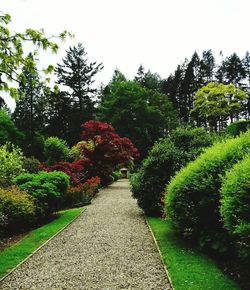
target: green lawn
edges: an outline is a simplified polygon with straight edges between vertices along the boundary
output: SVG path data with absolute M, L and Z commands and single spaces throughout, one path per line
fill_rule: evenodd
M 164 260 L 166 267 L 167 268 L 175 290 L 184 290 L 188 289 L 197 290 L 195 289 L 204 290 L 210 289 L 213 290 L 226 290 L 241 289 L 233 281 L 226 277 L 210 258 L 186 246 L 178 239 L 174 235 L 170 222 L 157 218 L 148 218 L 148 221 L 153 231 Z
M 12 246 L 0 252 L 0 278 L 4 276 L 9 271 L 12 269 L 29 255 L 46 241 L 54 235 L 85 210 L 82 208 L 74 208 L 76 209 L 71 209 L 60 212 L 58 218 L 47 224 L 30 232 L 30 233 L 21 240 Z

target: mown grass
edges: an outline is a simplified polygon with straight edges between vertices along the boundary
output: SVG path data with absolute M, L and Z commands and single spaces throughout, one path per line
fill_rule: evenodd
M 189 248 L 175 236 L 170 221 L 166 221 L 158 218 L 148 218 L 148 221 L 158 243 L 165 264 L 173 284 L 175 290 L 185 290 L 189 289 L 196 290 L 205 290 L 209 289 L 214 290 L 229 290 L 240 289 L 236 283 L 224 275 L 212 260 L 199 252 Z
M 82 208 L 75 208 L 67 210 L 60 212 L 58 218 L 47 224 L 30 232 L 30 233 L 18 242 L 10 247 L 3 250 L 0 254 L 0 278 L 6 274 L 17 265 L 46 241 L 54 235 L 65 226 L 85 210 Z

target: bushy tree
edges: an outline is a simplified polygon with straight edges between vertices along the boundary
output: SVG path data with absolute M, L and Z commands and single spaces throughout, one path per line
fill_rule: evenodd
M 222 83 L 212 82 L 203 87 L 197 91 L 194 97 L 194 107 L 191 112 L 196 120 L 206 126 L 208 124 L 211 130 L 220 130 L 224 128 L 229 118 L 231 122 L 235 119 L 239 119 L 239 117 L 244 108 L 247 101 L 247 95 L 244 91 L 232 84 L 227 85 Z
M 89 170 L 91 177 L 95 176 L 99 176 L 103 184 L 107 183 L 115 167 L 119 164 L 123 164 L 127 162 L 131 162 L 135 158 L 139 156 L 138 150 L 128 138 L 124 137 L 123 138 L 116 134 L 114 128 L 109 124 L 98 121 L 88 121 L 82 125 L 83 132 L 82 133 L 82 140 L 87 141 L 88 142 L 81 143 L 79 147 L 83 154 L 90 162 L 91 166 Z M 92 173 L 90 172 L 92 167 Z M 91 145 L 90 147 L 89 142 Z
M 157 91 L 146 89 L 134 81 L 116 81 L 109 84 L 106 89 L 100 105 L 98 118 L 103 121 L 110 122 L 116 129 L 119 134 L 130 138 L 139 150 L 142 158 L 144 158 L 147 154 L 149 149 L 159 137 L 165 136 L 170 130 L 176 126 L 177 122 L 177 115 L 171 102 L 169 101 L 167 96 Z

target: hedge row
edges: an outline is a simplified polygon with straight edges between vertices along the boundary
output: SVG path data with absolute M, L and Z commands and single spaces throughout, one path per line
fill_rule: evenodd
M 198 244 L 200 248 L 204 248 L 211 249 L 222 252 L 227 250 L 231 243 L 230 235 L 226 229 L 229 228 L 229 216 L 235 214 L 231 210 L 239 211 L 243 209 L 246 199 L 241 193 L 241 188 L 237 194 L 242 200 L 238 201 L 242 208 L 236 209 L 236 205 L 232 198 L 226 198 L 227 202 L 222 206 L 223 220 L 220 211 L 221 196 L 220 191 L 222 186 L 222 191 L 222 196 L 226 197 L 228 192 L 234 193 L 228 189 L 228 180 L 223 187 L 224 177 L 227 171 L 231 169 L 237 162 L 243 160 L 246 155 L 250 152 L 250 131 L 234 139 L 230 139 L 221 142 L 206 150 L 206 152 L 190 163 L 178 173 L 171 181 L 167 188 L 166 201 L 165 205 L 166 213 L 173 221 L 178 231 L 185 237 L 190 239 Z M 248 228 L 237 220 L 242 231 Z M 249 195 L 249 188 L 245 192 Z M 235 173 L 230 173 L 229 178 Z

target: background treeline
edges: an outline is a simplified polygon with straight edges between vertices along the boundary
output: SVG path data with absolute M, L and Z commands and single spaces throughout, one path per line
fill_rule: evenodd
M 190 60 L 186 59 L 182 64 L 177 66 L 175 72 L 165 79 L 161 78 L 158 74 L 147 71 L 141 66 L 133 80 L 128 80 L 119 70 L 115 70 L 113 77 L 106 86 L 102 85 L 98 88 L 94 83 L 96 74 L 103 68 L 103 64 L 89 61 L 84 47 L 80 42 L 78 45 L 70 47 L 61 63 L 56 65 L 54 73 L 56 85 L 52 88 L 48 85 L 47 79 L 41 77 L 38 70 L 36 57 L 30 53 L 27 57 L 22 68 L 18 89 L 19 96 L 14 113 L 6 112 L 10 115 L 11 121 L 6 115 L 1 122 L 7 122 L 1 126 L 2 135 L 7 134 L 13 135 L 11 141 L 22 147 L 26 155 L 43 159 L 42 146 L 45 137 L 56 136 L 65 140 L 71 146 L 79 141 L 81 129 L 80 125 L 88 120 L 95 119 L 111 123 L 119 134 L 130 138 L 140 151 L 142 159 L 147 156 L 148 151 L 159 138 L 167 136 L 171 131 L 182 124 L 190 124 L 200 126 L 212 130 L 219 131 L 225 128 L 229 122 L 242 119 L 249 119 L 250 113 L 250 103 L 249 99 L 250 85 L 250 57 L 248 51 L 242 59 L 235 53 L 227 57 L 220 54 L 221 61 L 217 63 L 211 50 L 204 51 L 200 56 L 195 51 Z M 210 83 L 213 84 L 202 92 L 198 93 L 199 89 Z M 6 126 L 12 126 L 12 134 L 6 132 Z M 4 143 L 10 137 L 1 139 L 1 143 Z M 1 98 L 1 108 L 6 106 Z M 235 90 L 240 89 L 239 95 Z

